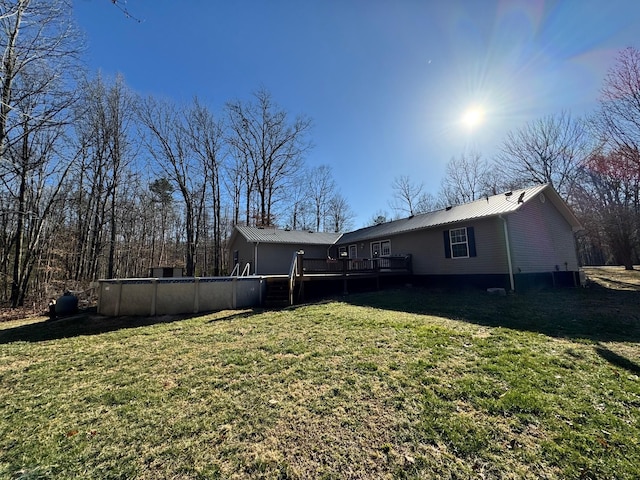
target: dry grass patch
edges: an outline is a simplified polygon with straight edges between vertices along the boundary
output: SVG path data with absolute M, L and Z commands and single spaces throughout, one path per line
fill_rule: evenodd
M 634 266 L 635 270 L 626 270 L 620 266 L 601 266 L 599 267 L 583 267 L 588 279 L 605 288 L 616 290 L 640 291 L 640 266 Z

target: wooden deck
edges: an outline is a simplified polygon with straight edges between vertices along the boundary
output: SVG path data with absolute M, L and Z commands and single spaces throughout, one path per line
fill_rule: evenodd
M 280 306 L 291 305 L 305 301 L 305 284 L 314 281 L 335 282 L 342 281 L 342 293 L 347 295 L 350 281 L 369 279 L 374 279 L 378 289 L 380 284 L 380 278 L 384 276 L 404 276 L 412 274 L 411 255 L 401 256 L 381 257 L 370 259 L 358 259 L 304 258 L 303 252 L 298 252 L 293 259 L 289 275 L 266 275 L 266 287 L 265 306 Z
M 337 278 L 337 279 L 361 277 L 374 277 L 384 275 L 405 275 L 411 273 L 411 255 L 404 256 L 384 257 L 380 257 L 369 259 L 326 259 L 304 258 L 298 259 L 299 263 L 296 270 L 296 277 L 297 281 L 312 281 L 312 280 Z

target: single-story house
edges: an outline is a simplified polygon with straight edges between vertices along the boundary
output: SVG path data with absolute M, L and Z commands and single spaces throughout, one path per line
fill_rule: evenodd
M 352 258 L 411 254 L 413 274 L 433 284 L 456 285 L 461 283 L 500 287 L 515 290 L 540 281 L 553 284 L 576 284 L 579 270 L 575 234 L 582 226 L 567 205 L 552 187 L 547 184 L 482 198 L 476 201 L 365 228 L 344 234 L 335 244 L 336 253 L 345 252 Z
M 248 262 L 250 266 L 249 273 L 254 275 L 289 274 L 294 255 L 302 249 L 305 255 L 311 258 L 326 258 L 329 254 L 329 250 L 342 235 L 338 233 L 334 233 L 277 229 L 272 227 L 258 227 L 236 226 L 229 241 L 229 248 L 231 265 L 240 264 L 241 271 Z
M 577 285 L 579 281 L 579 266 L 574 233 L 582 228 L 576 217 L 551 185 L 546 184 L 490 196 L 468 203 L 392 221 L 342 234 L 298 232 L 237 226 L 232 238 L 231 251 L 233 264 L 245 261 L 254 262 L 253 274 L 287 273 L 295 250 L 305 249 L 305 256 L 362 259 L 411 255 L 413 278 L 428 284 L 445 286 L 472 285 L 520 290 L 539 283 L 551 285 Z

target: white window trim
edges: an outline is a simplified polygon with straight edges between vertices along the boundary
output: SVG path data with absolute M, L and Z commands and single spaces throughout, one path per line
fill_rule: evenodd
M 391 244 L 390 240 L 383 240 L 385 241 L 381 241 L 380 244 L 381 256 L 390 256 L 391 254 Z M 387 242 L 389 247 L 388 249 L 388 253 L 384 254 L 383 244 L 387 244 Z
M 375 245 L 379 246 L 378 247 L 377 250 L 380 251 L 380 242 L 378 241 L 374 242 L 371 242 L 370 245 L 370 254 L 371 258 L 376 258 L 376 256 L 374 252 L 375 250 Z M 379 252 L 378 255 L 379 257 Z
M 348 246 L 348 252 L 349 258 L 358 258 L 358 251 L 357 244 L 352 244 Z M 351 256 L 352 249 L 352 247 L 355 252 L 355 256 Z
M 370 243 L 370 250 L 371 258 L 375 258 L 374 251 L 374 246 L 377 245 L 378 247 L 378 253 L 379 251 L 378 257 L 389 256 L 391 255 L 391 242 L 388 238 L 387 240 L 376 241 Z M 389 251 L 387 254 L 383 254 L 383 250 L 382 245 L 386 243 L 388 243 L 389 247 Z
M 468 232 L 467 227 L 458 227 L 460 228 L 450 229 L 449 232 L 449 238 L 451 257 L 453 259 L 459 259 L 470 258 L 470 253 Z M 452 232 L 459 230 L 464 230 L 465 240 L 464 242 L 453 242 L 453 236 Z M 466 245 L 466 252 L 467 252 L 466 256 L 456 255 L 454 254 L 454 250 L 453 246 L 462 244 Z

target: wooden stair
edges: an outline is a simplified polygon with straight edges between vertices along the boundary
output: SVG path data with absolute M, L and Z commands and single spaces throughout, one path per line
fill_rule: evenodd
M 264 305 L 267 308 L 282 308 L 290 305 L 289 300 L 289 278 L 268 278 L 266 280 L 266 291 Z

